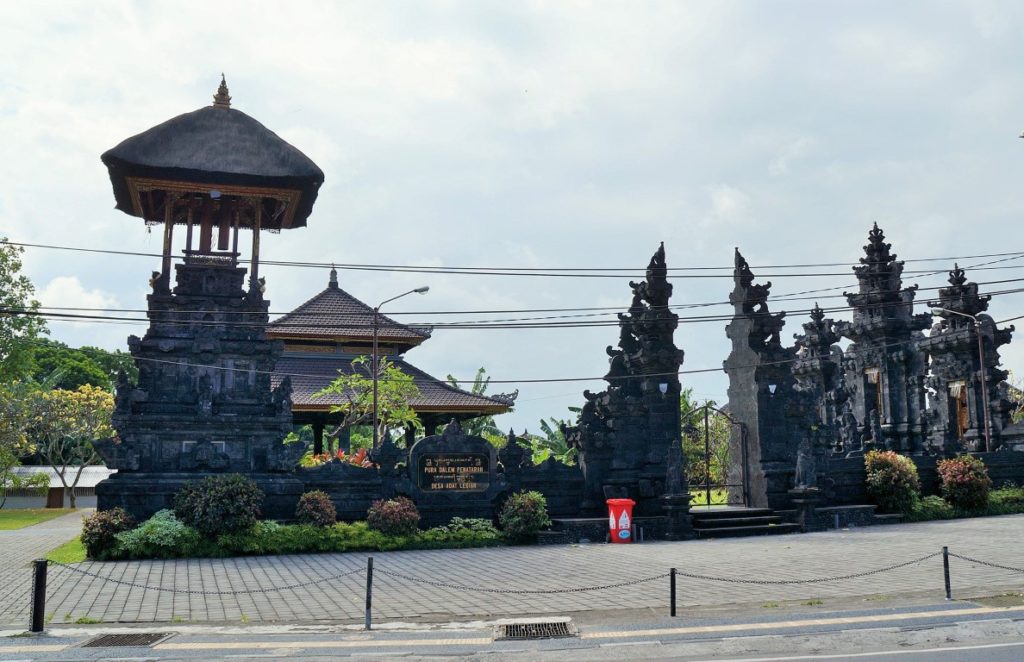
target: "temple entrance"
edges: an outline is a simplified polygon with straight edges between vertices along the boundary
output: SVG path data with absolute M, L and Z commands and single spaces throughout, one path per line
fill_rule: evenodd
M 748 506 L 750 502 L 746 434 L 745 426 L 727 413 L 710 403 L 706 403 L 682 414 L 683 423 L 682 428 L 684 451 L 688 464 L 687 470 L 690 490 L 693 495 L 691 506 Z M 730 446 L 730 438 L 740 438 L 741 442 L 738 447 L 740 457 L 731 457 L 736 453 Z

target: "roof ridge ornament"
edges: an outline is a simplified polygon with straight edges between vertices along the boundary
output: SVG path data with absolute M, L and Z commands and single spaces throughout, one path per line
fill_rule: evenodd
M 332 263 L 332 267 L 330 271 L 329 282 L 328 286 L 333 289 L 337 289 L 339 287 L 337 270 Z
M 220 108 L 229 109 L 231 98 L 226 82 L 224 73 L 222 71 L 222 79 L 220 84 L 214 97 L 213 107 Z

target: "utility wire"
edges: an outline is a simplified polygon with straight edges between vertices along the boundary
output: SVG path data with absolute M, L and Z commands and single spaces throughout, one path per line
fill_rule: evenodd
M 23 308 L 0 308 L 0 315 L 14 316 L 23 315 L 55 321 L 145 323 L 166 325 L 227 327 L 231 328 L 270 329 L 284 333 L 290 329 L 315 330 L 329 330 L 341 327 L 347 329 L 374 329 L 374 324 L 365 322 L 320 323 L 280 320 L 272 322 L 212 321 L 183 319 L 162 319 L 168 317 L 200 313 L 188 311 L 160 311 L 156 319 L 147 318 L 48 312 Z M 529 329 L 611 327 L 622 324 L 618 319 L 580 319 L 600 316 L 605 317 L 605 313 L 443 322 L 430 322 L 408 323 L 403 326 L 412 327 L 429 327 L 434 330 L 443 329 L 459 330 L 476 329 Z M 734 318 L 733 314 L 722 315 L 678 316 L 676 321 L 681 324 L 717 322 L 728 322 Z M 870 306 L 875 309 L 902 308 L 914 305 L 903 300 Z M 776 310 L 772 315 L 800 316 L 809 314 L 811 309 Z M 856 306 L 833 306 L 820 309 L 827 314 L 856 311 Z M 993 291 L 983 294 L 991 297 L 1024 292 L 1024 287 Z M 376 327 L 385 331 L 395 328 L 384 324 Z M 252 312 L 247 314 L 257 316 L 263 313 Z M 1012 279 L 1018 283 L 1024 279 Z
M 544 268 L 522 267 L 440 267 L 408 265 L 331 263 L 273 260 L 264 259 L 259 262 L 264 265 L 308 268 L 398 272 L 405 273 L 526 276 L 539 277 L 622 278 L 624 273 L 608 273 L 617 272 L 632 273 L 641 278 L 647 267 L 619 268 L 566 268 L 558 267 Z M 22 242 L 6 242 L 14 246 L 90 253 L 163 258 L 163 254 L 122 251 Z M 698 274 L 674 273 L 669 279 L 692 278 L 732 278 L 733 266 L 724 267 L 666 267 L 667 272 L 677 272 L 701 270 L 719 270 L 729 272 L 720 274 Z M 943 261 L 1007 256 L 1024 257 L 1024 251 L 1013 252 L 936 258 L 920 258 L 901 262 Z M 869 266 L 870 260 L 857 265 L 846 263 L 830 263 L 752 266 L 751 269 L 783 269 L 816 268 L 827 266 Z M 758 278 L 849 276 L 847 272 L 811 272 L 807 273 L 762 273 Z M 902 272 L 906 274 L 933 273 L 926 270 L 912 270 Z M 1015 266 L 990 267 L 994 269 L 1022 268 Z M 174 261 L 184 260 L 184 256 L 171 256 Z M 238 259 L 239 263 L 250 263 L 249 259 Z M 877 264 L 890 264 L 880 260 Z

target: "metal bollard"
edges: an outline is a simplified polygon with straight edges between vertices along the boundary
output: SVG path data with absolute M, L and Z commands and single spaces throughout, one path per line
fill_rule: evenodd
M 34 575 L 33 576 L 33 587 L 31 607 L 31 614 L 30 631 L 36 633 L 43 632 L 45 621 L 45 607 L 47 576 L 48 561 L 44 559 L 38 559 L 33 562 Z
M 367 558 L 366 589 L 365 614 L 365 630 L 371 630 L 372 596 L 373 566 L 373 556 Z
M 945 598 L 947 601 L 952 600 L 949 564 L 949 555 L 947 546 L 943 546 L 942 550 L 945 591 Z
M 676 617 L 677 612 L 676 603 L 677 591 L 676 587 L 677 571 L 675 567 L 670 569 L 670 617 Z

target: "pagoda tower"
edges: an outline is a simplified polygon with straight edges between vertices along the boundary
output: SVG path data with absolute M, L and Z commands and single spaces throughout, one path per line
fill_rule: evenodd
M 871 231 L 860 266 L 853 267 L 859 285 L 857 293 L 843 293 L 853 310 L 853 322 L 836 322 L 835 331 L 852 342 L 844 354 L 845 385 L 851 400 L 852 413 L 858 422 L 862 436 L 872 437 L 872 427 L 880 428 L 882 439 L 869 439 L 873 447 L 911 453 L 923 451 L 926 432 L 924 379 L 927 371 L 927 359 L 917 348 L 931 322 L 930 314 L 913 314 L 913 302 L 918 286 L 903 287 L 901 278 L 903 267 L 876 222 Z M 877 427 L 870 422 L 877 416 Z
M 233 108 L 224 78 L 211 106 L 180 115 L 126 140 L 101 156 L 110 173 L 117 208 L 151 226 L 163 226 L 162 269 L 152 274 L 147 304 L 150 326 L 143 337 L 130 336 L 127 344 L 139 370 L 138 384 L 120 375 L 113 421 L 118 436 L 97 444 L 97 450 L 117 473 L 97 486 L 98 509 L 121 506 L 140 519 L 171 505 L 174 494 L 185 482 L 218 473 L 239 473 L 251 476 L 265 492 L 264 515 L 275 518 L 290 517 L 303 484 L 289 474 L 304 450 L 302 444 L 284 445 L 281 440 L 292 430 L 291 386 L 287 378 L 272 390 L 271 377 L 282 343 L 267 338 L 268 306 L 259 272 L 261 232 L 275 233 L 305 226 L 325 175 L 309 158 L 249 116 Z M 249 270 L 241 265 L 240 235 L 251 232 Z M 175 265 L 174 227 L 184 227 L 183 250 Z
M 932 415 L 930 435 L 931 446 L 938 451 L 952 454 L 957 452 L 986 450 L 984 429 L 985 421 L 984 407 L 988 407 L 993 451 L 1000 446 L 1000 434 L 1010 423 L 1011 404 L 1006 397 L 1005 379 L 1009 374 L 1000 368 L 998 348 L 1010 342 L 1014 326 L 999 329 L 992 318 L 986 314 L 991 296 L 978 294 L 978 284 L 968 281 L 963 270 L 956 264 L 949 274 L 949 287 L 940 288 L 938 300 L 928 302 L 940 319 L 920 346 L 931 357 L 931 374 L 928 378 Z M 978 335 L 980 331 L 985 363 L 982 371 L 979 355 Z

